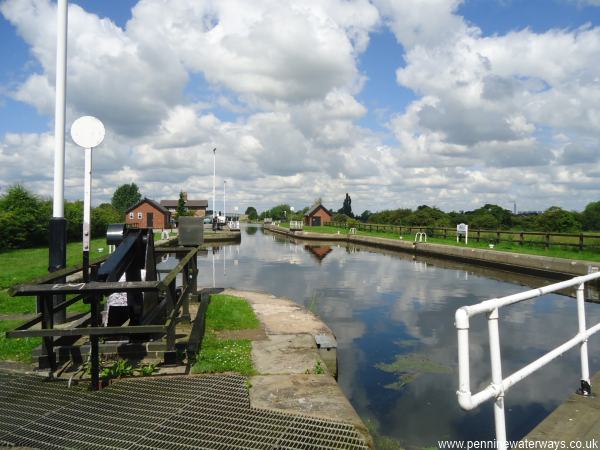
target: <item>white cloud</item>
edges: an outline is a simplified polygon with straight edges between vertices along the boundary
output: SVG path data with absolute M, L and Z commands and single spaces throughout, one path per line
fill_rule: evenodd
M 226 177 L 233 204 L 267 207 L 282 201 L 301 207 L 321 196 L 335 208 L 349 191 L 356 211 L 432 204 L 448 209 L 467 209 L 488 202 L 504 204 L 511 198 L 523 198 L 522 209 L 540 209 L 555 204 L 579 208 L 600 195 L 597 129 L 600 125 L 600 29 L 592 27 L 536 33 L 528 29 L 488 37 L 457 14 L 460 0 L 391 1 L 387 0 L 315 0 L 300 2 L 269 1 L 173 1 L 167 9 L 160 0 L 140 0 L 124 29 L 71 3 L 69 13 L 68 119 L 87 113 L 102 118 L 108 130 L 106 142 L 95 151 L 95 199 L 107 201 L 117 184 L 136 180 L 146 195 L 160 198 L 175 197 L 182 188 L 195 197 L 212 198 L 212 148 L 217 147 L 219 186 Z M 419 96 L 404 109 L 396 111 L 387 125 L 396 143 L 358 124 L 370 112 L 357 98 L 370 74 L 359 70 L 359 58 L 368 47 L 369 35 L 384 24 L 390 28 L 405 52 L 386 56 L 397 60 L 396 82 Z M 53 115 L 55 5 L 49 0 L 9 0 L 0 4 L 0 10 L 29 46 L 40 67 L 10 94 L 16 99 L 34 106 L 43 114 Z M 52 141 L 50 134 L 12 134 L 0 141 L 0 186 L 17 181 L 32 182 L 36 191 L 49 196 L 51 191 Z M 66 196 L 81 198 L 81 154 L 68 146 Z M 189 82 L 196 89 L 205 89 L 200 102 L 188 95 Z M 32 168 L 32 160 L 44 163 Z

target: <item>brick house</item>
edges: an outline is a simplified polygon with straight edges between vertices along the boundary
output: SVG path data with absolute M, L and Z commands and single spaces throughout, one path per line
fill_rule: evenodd
M 144 197 L 142 200 L 125 211 L 125 223 L 133 227 L 140 228 L 151 228 L 160 229 L 171 228 L 171 213 L 165 208 L 153 200 Z
M 306 213 L 304 217 L 304 224 L 308 226 L 320 226 L 331 221 L 332 217 L 332 213 L 328 210 L 321 204 L 317 204 Z
M 206 210 L 208 206 L 208 200 L 189 200 L 187 192 L 183 192 L 183 196 L 186 208 L 190 211 L 194 212 L 194 217 L 204 217 L 206 214 Z M 177 210 L 179 200 L 160 200 L 160 206 L 168 210 L 171 214 L 175 214 Z

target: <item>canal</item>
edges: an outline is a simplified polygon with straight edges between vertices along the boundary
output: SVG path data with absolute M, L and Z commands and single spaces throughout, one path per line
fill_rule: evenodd
M 387 252 L 363 247 L 296 242 L 264 231 L 258 227 L 243 227 L 241 244 L 210 247 L 208 254 L 199 257 L 199 285 L 266 291 L 292 299 L 320 316 L 334 332 L 338 339 L 339 384 L 361 417 L 371 422 L 381 435 L 395 439 L 406 448 L 435 447 L 438 440 L 489 440 L 494 438 L 492 404 L 488 403 L 471 412 L 462 411 L 457 404 L 457 350 L 454 313 L 458 307 L 521 291 L 550 282 L 468 265 Z M 504 373 L 509 374 L 575 334 L 577 329 L 575 300 L 566 296 L 550 295 L 536 301 L 515 305 L 501 311 L 500 327 Z M 576 389 L 579 383 L 578 351 L 572 351 L 508 391 L 506 399 L 509 440 L 521 438 Z M 484 317 L 473 320 L 471 334 L 472 390 L 480 390 L 490 379 L 487 328 Z M 600 369 L 598 338 L 590 340 L 590 365 L 593 372 Z M 600 306 L 587 303 L 588 327 L 600 321 Z

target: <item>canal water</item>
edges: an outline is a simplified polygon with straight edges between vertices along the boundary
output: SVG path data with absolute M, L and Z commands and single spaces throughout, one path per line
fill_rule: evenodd
M 462 411 L 457 404 L 457 350 L 454 311 L 461 306 L 511 294 L 550 282 L 442 260 L 419 258 L 362 247 L 295 242 L 248 225 L 242 232 L 241 244 L 214 247 L 199 257 L 199 285 L 267 291 L 276 295 L 290 298 L 319 315 L 332 329 L 338 340 L 339 384 L 360 416 L 382 435 L 396 440 L 406 448 L 435 447 L 438 440 L 490 440 L 494 438 L 493 413 L 491 402 L 471 412 Z M 574 335 L 577 330 L 575 299 L 560 295 L 549 295 L 540 299 L 501 309 L 500 327 L 504 375 L 511 373 Z M 506 403 L 509 440 L 521 438 L 576 389 L 579 383 L 578 350 L 573 350 L 507 392 Z M 487 327 L 485 318 L 479 317 L 472 322 L 471 339 L 472 390 L 476 391 L 487 385 L 490 379 Z M 599 338 L 590 340 L 591 371 L 600 371 Z M 600 322 L 600 305 L 587 304 L 588 325 Z

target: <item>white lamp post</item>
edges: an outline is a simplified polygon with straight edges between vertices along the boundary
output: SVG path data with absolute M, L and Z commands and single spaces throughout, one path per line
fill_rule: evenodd
M 227 222 L 226 211 L 226 180 L 224 180 L 223 183 L 223 215 L 225 219 L 225 223 Z
M 79 146 L 84 148 L 85 154 L 84 198 L 83 242 L 83 269 L 84 281 L 89 281 L 89 259 L 91 208 L 91 186 L 92 164 L 92 148 L 97 147 L 103 141 L 105 134 L 105 129 L 101 121 L 94 117 L 90 116 L 84 116 L 79 118 L 72 124 L 71 131 L 71 135 L 74 142 Z
M 213 205 L 212 203 L 213 211 L 213 218 L 216 217 L 216 148 L 213 148 Z

